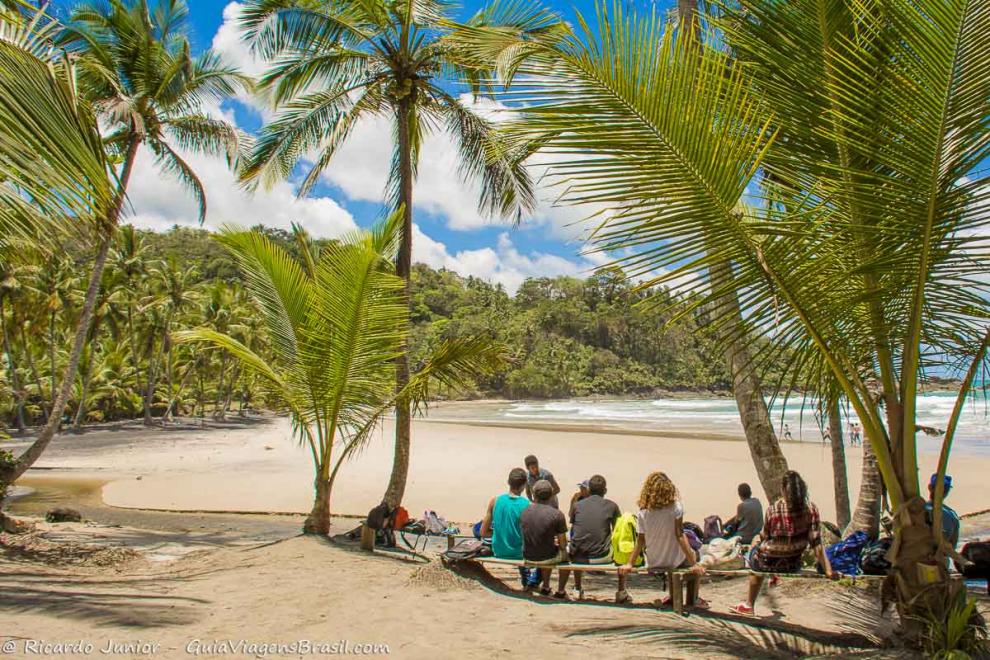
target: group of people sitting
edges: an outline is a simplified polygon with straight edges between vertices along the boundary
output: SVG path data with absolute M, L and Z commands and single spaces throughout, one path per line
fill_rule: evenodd
M 606 497 L 606 478 L 597 474 L 581 484 L 571 500 L 567 517 L 558 507 L 559 486 L 550 471 L 541 468 L 535 455 L 525 458 L 526 469 L 513 468 L 508 475 L 508 491 L 491 499 L 481 525 L 481 537 L 491 537 L 492 554 L 497 558 L 524 560 L 535 568 L 519 568 L 522 587 L 561 599 L 568 598 L 566 588 L 571 571 L 560 569 L 555 591 L 551 589 L 552 568 L 561 563 L 614 565 L 612 531 L 621 514 L 619 507 Z M 739 486 L 740 503 L 726 527 L 746 545 L 750 545 L 747 564 L 754 573 L 750 577 L 747 598 L 732 609 L 735 613 L 752 615 L 764 579 L 760 573 L 800 572 L 804 550 L 812 548 L 827 577 L 832 577 L 832 570 L 822 545 L 819 513 L 815 504 L 809 501 L 806 483 L 798 473 L 790 470 L 783 478 L 782 497 L 767 508 L 766 514 L 746 483 Z M 646 571 L 656 573 L 685 568 L 698 577 L 706 572 L 698 552 L 692 547 L 685 532 L 684 511 L 677 488 L 664 472 L 652 472 L 643 483 L 638 503 L 636 543 L 629 558 L 619 567 L 616 603 L 630 602 L 625 580 L 644 557 Z M 576 596 L 583 598 L 581 571 L 574 571 Z M 704 609 L 710 605 L 698 595 L 693 607 Z M 668 594 L 661 604 L 669 604 L 672 597 Z

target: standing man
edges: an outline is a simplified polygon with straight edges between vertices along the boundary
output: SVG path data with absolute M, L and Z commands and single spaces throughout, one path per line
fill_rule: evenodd
M 537 481 L 544 480 L 550 483 L 552 490 L 552 496 L 548 504 L 556 508 L 559 508 L 557 496 L 561 490 L 552 473 L 548 470 L 544 469 L 539 466 L 539 461 L 535 455 L 529 455 L 524 460 L 527 472 L 526 494 L 530 501 L 535 501 L 533 491 L 533 487 Z
M 944 494 L 942 506 L 942 521 L 941 519 L 943 537 L 954 550 L 958 544 L 961 524 L 958 514 L 944 503 L 952 488 L 952 476 L 944 475 Z M 929 499 L 925 506 L 926 515 L 930 526 L 933 522 L 934 498 L 937 481 L 937 474 L 932 474 L 929 483 Z

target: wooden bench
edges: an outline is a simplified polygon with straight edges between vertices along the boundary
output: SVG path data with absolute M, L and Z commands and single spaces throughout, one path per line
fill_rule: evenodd
M 674 569 L 659 571 L 650 571 L 642 567 L 633 569 L 633 573 L 665 574 L 670 589 L 673 612 L 683 616 L 685 607 L 692 607 L 697 597 L 700 576 L 687 569 Z M 520 568 L 547 568 L 571 571 L 597 571 L 617 573 L 620 566 L 613 564 L 581 564 L 563 563 L 551 565 L 523 560 L 502 559 L 493 557 L 475 557 L 470 559 L 445 560 L 445 563 L 473 562 L 483 565 L 497 565 Z M 828 579 L 823 575 L 811 570 L 804 570 L 798 573 L 771 573 L 757 572 L 746 569 L 727 570 L 723 569 L 706 569 L 705 575 L 712 576 L 739 577 L 753 575 L 793 579 Z M 859 575 L 861 576 L 842 576 L 855 580 L 883 580 L 886 576 Z M 448 541 L 450 548 L 454 543 Z

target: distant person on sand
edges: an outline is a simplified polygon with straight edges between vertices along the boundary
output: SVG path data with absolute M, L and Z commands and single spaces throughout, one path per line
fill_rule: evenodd
M 753 497 L 751 488 L 748 483 L 741 483 L 736 490 L 741 501 L 737 506 L 736 514 L 726 522 L 725 527 L 727 532 L 726 537 L 739 537 L 742 544 L 747 545 L 751 544 L 753 539 L 761 530 L 764 522 L 762 505 L 759 499 Z
M 540 467 L 537 457 L 533 455 L 529 455 L 524 460 L 527 472 L 526 495 L 532 502 L 534 499 L 532 489 L 536 482 L 542 480 L 548 481 L 551 485 L 553 493 L 551 500 L 549 504 L 554 507 L 559 507 L 557 496 L 561 490 L 553 474 L 549 471 Z
M 590 480 L 585 480 L 577 484 L 578 489 L 572 496 L 568 511 L 568 518 L 573 520 L 574 510 L 576 503 L 586 498 L 590 495 Z
M 941 524 L 945 540 L 955 549 L 958 544 L 960 532 L 960 519 L 957 513 L 944 503 L 944 498 L 948 496 L 952 488 L 952 478 L 949 474 L 944 476 L 944 496 L 942 506 L 942 515 Z M 926 514 L 929 526 L 933 524 L 935 487 L 937 483 L 937 474 L 932 474 L 929 483 L 929 499 L 925 506 Z
M 492 553 L 496 558 L 511 559 L 523 559 L 523 537 L 520 519 L 524 510 L 530 506 L 530 501 L 522 495 L 526 485 L 526 471 L 521 468 L 513 468 L 510 472 L 508 478 L 509 491 L 491 499 L 482 523 L 481 530 L 481 538 L 492 537 Z M 519 568 L 523 588 L 532 588 L 538 583 L 538 574 L 526 568 Z
M 698 576 L 704 574 L 705 569 L 698 561 L 698 555 L 691 547 L 684 533 L 683 520 L 683 510 L 676 487 L 664 472 L 652 472 L 643 484 L 638 503 L 640 510 L 637 516 L 637 541 L 632 554 L 626 565 L 619 568 L 620 575 L 628 574 L 633 570 L 641 554 L 645 553 L 647 571 L 664 571 L 675 568 L 690 568 Z M 694 606 L 700 609 L 707 609 L 710 605 L 698 596 Z M 616 602 L 624 602 L 630 599 L 624 591 L 617 595 Z M 661 603 L 665 607 L 673 601 L 669 594 Z
M 783 437 L 784 440 L 793 440 L 793 438 L 788 424 L 784 424 Z
M 753 546 L 749 554 L 748 562 L 750 570 L 756 573 L 796 573 L 801 571 L 803 553 L 810 546 L 814 551 L 819 564 L 823 567 L 827 577 L 832 578 L 833 573 L 821 540 L 819 511 L 816 506 L 808 500 L 807 487 L 801 476 L 796 471 L 787 471 L 782 480 L 783 496 L 767 508 L 762 537 Z M 732 612 L 745 615 L 754 615 L 755 604 L 764 579 L 762 575 L 750 574 L 747 600 L 731 608 Z
M 861 428 L 858 423 L 854 423 L 852 427 L 851 434 L 851 446 L 858 446 L 862 444 L 861 435 Z
M 611 538 L 613 527 L 621 512 L 617 505 L 604 497 L 607 491 L 605 478 L 600 475 L 595 475 L 581 485 L 587 484 L 588 495 L 573 503 L 570 512 L 571 534 L 568 550 L 571 564 L 612 564 L 612 551 Z M 564 593 L 570 571 L 560 570 L 558 586 L 558 593 Z M 582 571 L 574 571 L 578 599 L 583 598 Z M 617 595 L 625 593 L 625 575 L 620 573 Z
M 567 533 L 567 524 L 563 513 L 557 507 L 549 505 L 554 493 L 553 488 L 549 481 L 539 480 L 532 487 L 535 502 L 523 511 L 520 517 L 520 522 L 523 538 L 523 557 L 530 562 L 538 562 L 542 567 L 536 570 L 542 582 L 540 593 L 547 596 L 551 594 L 550 583 L 552 572 L 552 566 L 566 559 Z M 558 598 L 566 598 L 566 594 L 562 588 L 553 595 Z

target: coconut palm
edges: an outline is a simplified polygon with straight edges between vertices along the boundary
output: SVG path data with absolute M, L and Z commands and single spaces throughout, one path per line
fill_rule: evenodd
M 290 414 L 296 434 L 311 451 L 316 475 L 314 506 L 304 525 L 305 532 L 325 534 L 329 530 L 330 496 L 336 475 L 348 456 L 361 448 L 383 415 L 401 398 L 412 402 L 427 397 L 431 381 L 453 386 L 468 380 L 472 374 L 489 372 L 503 362 L 504 348 L 489 341 L 465 340 L 444 343 L 429 357 L 401 391 L 395 392 L 396 357 L 404 350 L 408 323 L 403 279 L 397 276 L 392 262 L 400 242 L 404 215 L 401 211 L 370 232 L 358 232 L 339 243 L 324 248 L 313 275 L 261 233 L 226 229 L 218 239 L 234 254 L 247 280 L 247 287 L 261 311 L 270 338 L 274 359 L 266 359 L 230 335 L 206 327 L 175 334 L 179 341 L 204 341 L 231 354 L 242 366 L 260 376 L 273 400 L 280 402 Z
M 89 329 L 99 286 L 139 147 L 144 145 L 152 150 L 161 169 L 188 185 L 200 204 L 201 218 L 205 213 L 205 197 L 197 177 L 171 145 L 226 156 L 232 160 L 238 149 L 237 132 L 225 122 L 202 115 L 203 104 L 232 95 L 247 84 L 245 79 L 209 51 L 193 59 L 184 31 L 185 4 L 178 0 L 163 0 L 151 12 L 147 0 L 112 0 L 106 3 L 76 6 L 57 40 L 73 57 L 75 75 L 67 84 L 74 95 L 77 82 L 88 107 L 96 110 L 107 129 L 102 145 L 122 159 L 112 202 L 101 207 L 102 214 L 88 236 L 96 246 L 94 260 L 73 343 L 49 420 L 31 447 L 6 474 L 16 478 L 39 457 L 57 431 L 75 379 L 76 370 Z M 23 190 L 27 173 L 33 176 L 45 165 L 41 160 L 54 149 L 40 142 L 48 136 L 44 135 L 10 145 L 19 156 L 28 144 L 43 149 L 39 153 L 21 158 L 35 158 L 34 167 L 5 168 L 1 173 Z M 44 217 L 56 217 L 73 198 L 41 191 L 30 210 L 41 208 Z M 0 211 L 0 223 L 7 217 L 21 224 L 27 202 L 15 195 L 3 195 Z M 4 119 L 3 126 L 18 122 L 29 132 L 38 132 L 39 107 Z M 66 166 L 55 169 L 48 178 L 59 185 L 52 190 L 67 190 L 70 179 L 57 180 L 57 175 L 70 169 Z M 50 136 L 80 142 L 82 135 Z M 0 140 L 19 136 L 20 130 L 0 135 Z M 88 181 L 94 181 L 98 169 L 87 170 Z M 87 199 L 74 203 L 92 211 Z M 78 158 L 70 164 L 79 169 L 83 162 Z M 50 103 L 66 99 L 64 91 Z M 105 155 L 98 164 L 106 166 Z M 105 167 L 98 174 L 106 177 Z
M 312 152 L 316 157 L 298 191 L 303 196 L 311 190 L 360 120 L 383 116 L 392 122 L 395 142 L 387 189 L 390 208 L 404 208 L 402 239 L 397 258 L 397 273 L 405 282 L 407 298 L 412 265 L 413 189 L 421 146 L 426 135 L 443 131 L 451 136 L 458 148 L 462 177 L 480 182 L 482 211 L 509 217 L 534 204 L 531 184 L 521 163 L 528 150 L 510 148 L 497 134 L 493 120 L 481 116 L 448 87 L 460 77 L 478 80 L 476 65 L 464 69 L 465 59 L 443 39 L 454 6 L 443 0 L 371 0 L 364 2 L 293 0 L 251 0 L 244 5 L 241 22 L 256 53 L 273 64 L 259 82 L 280 112 L 262 131 L 243 171 L 248 180 L 268 184 L 288 178 L 299 159 Z M 384 499 L 396 506 L 404 492 L 409 459 L 410 412 L 401 402 L 397 411 L 394 467 Z M 406 349 L 398 355 L 397 389 L 403 389 L 410 374 Z M 503 27 L 517 34 L 512 24 Z M 476 20 L 486 21 L 484 12 Z
M 13 238 L 26 238 L 41 247 L 66 226 L 95 227 L 114 212 L 115 200 L 105 154 L 95 118 L 78 95 L 72 63 L 51 48 L 40 20 L 32 20 L 22 27 L 0 21 L 0 126 L 5 127 L 0 133 L 0 242 L 9 246 Z M 54 432 L 50 419 L 61 417 L 88 327 L 90 310 L 82 315 L 72 348 L 72 355 L 63 387 L 54 405 L 58 412 L 50 416 L 47 437 L 43 434 L 28 449 L 0 471 L 0 483 L 9 484 L 22 474 L 42 453 Z
M 986 353 L 990 320 L 985 272 L 990 204 L 990 177 L 978 168 L 990 152 L 990 52 L 983 44 L 990 25 L 990 6 L 956 0 L 829 3 L 742 0 L 716 23 L 730 48 L 695 43 L 693 37 L 665 30 L 661 18 L 600 10 L 600 35 L 585 29 L 553 44 L 531 42 L 507 52 L 505 36 L 467 29 L 464 36 L 498 60 L 499 68 L 541 74 L 523 81 L 519 97 L 531 103 L 513 130 L 526 140 L 543 140 L 544 149 L 563 154 L 555 172 L 568 179 L 567 200 L 607 204 L 619 210 L 603 220 L 594 237 L 598 247 L 632 251 L 627 264 L 641 273 L 660 273 L 650 284 L 678 277 L 695 278 L 689 308 L 710 303 L 721 295 L 719 279 L 705 277 L 711 262 L 731 263 L 747 332 L 773 333 L 756 360 L 791 356 L 785 375 L 818 373 L 817 392 L 833 378 L 859 418 L 875 455 L 895 514 L 894 584 L 904 618 L 944 601 L 946 561 L 939 520 L 941 493 L 935 492 L 934 525 L 927 524 L 918 476 L 916 407 L 918 383 L 933 370 L 968 368 L 960 403 Z M 946 468 L 961 402 L 947 424 L 939 472 Z M 760 201 L 751 207 L 741 204 L 747 190 Z

